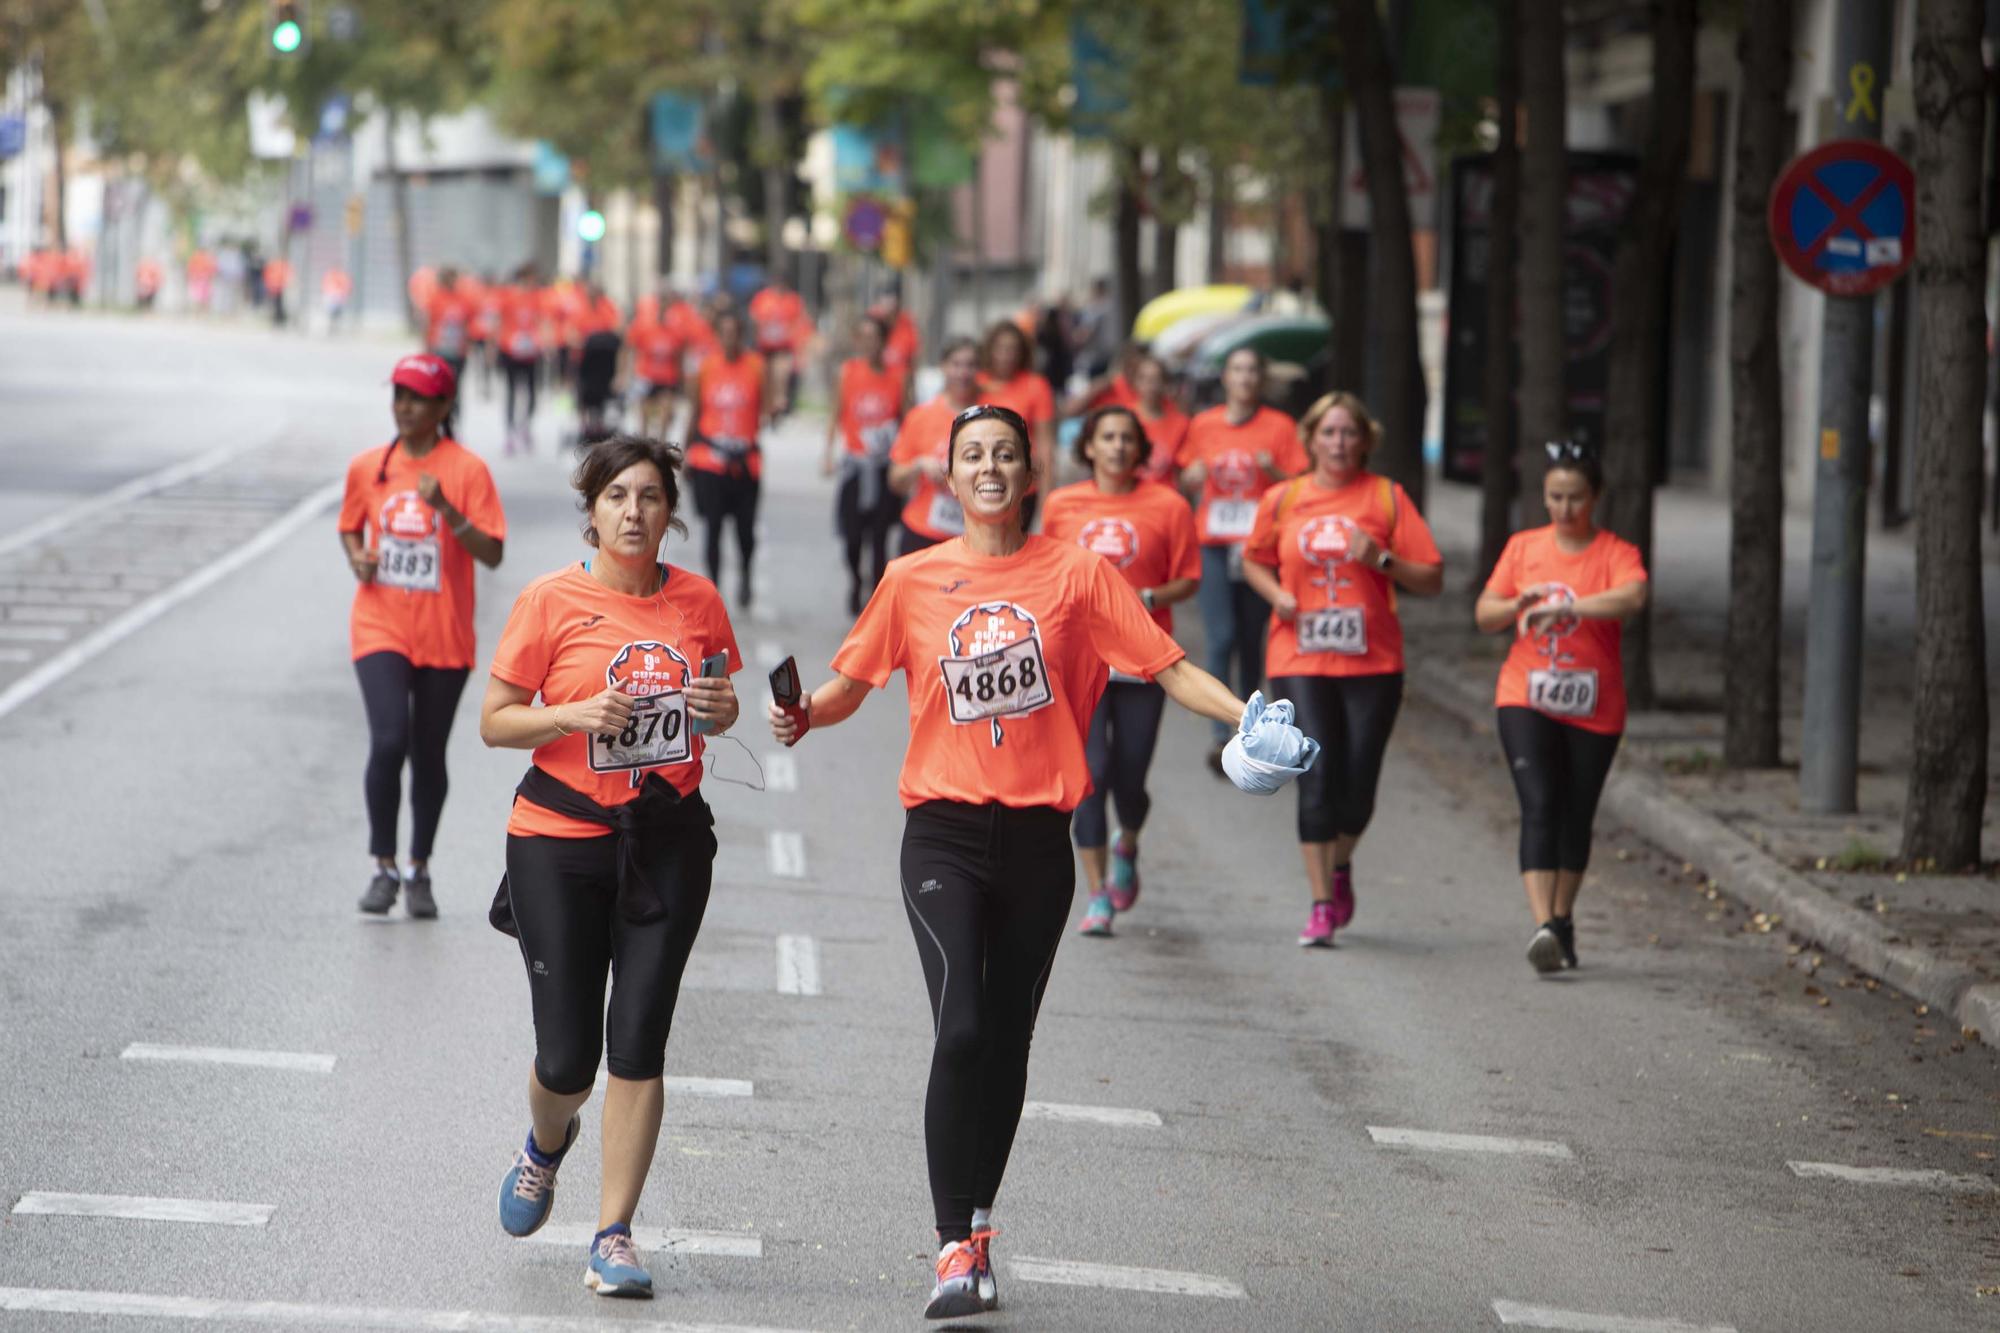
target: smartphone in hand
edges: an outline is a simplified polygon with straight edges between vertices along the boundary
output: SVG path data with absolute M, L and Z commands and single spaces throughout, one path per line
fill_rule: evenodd
M 728 658 L 726 653 L 717 653 L 704 658 L 701 667 L 701 676 L 711 678 L 718 678 L 727 675 Z M 689 713 L 690 733 L 696 735 L 707 734 L 711 729 L 711 724 Z

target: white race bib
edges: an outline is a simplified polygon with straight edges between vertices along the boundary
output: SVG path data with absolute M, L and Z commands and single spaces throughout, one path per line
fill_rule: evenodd
M 933 494 L 928 516 L 928 524 L 934 531 L 950 535 L 961 535 L 964 531 L 964 519 L 962 507 L 956 499 L 941 490 Z
M 1039 641 L 1031 635 L 988 654 L 972 657 L 939 657 L 954 723 L 964 725 L 1032 712 L 1050 703 L 1053 697 Z
M 1208 526 L 1210 538 L 1239 540 L 1248 538 L 1253 531 L 1258 504 L 1255 499 L 1240 499 L 1236 500 L 1216 499 L 1209 503 Z
M 464 322 L 454 319 L 449 319 L 441 322 L 433 351 L 440 356 L 453 359 L 463 354 L 466 341 L 466 332 Z
M 1296 627 L 1299 650 L 1303 653 L 1336 653 L 1355 656 L 1367 653 L 1366 622 L 1364 608 L 1334 606 L 1297 616 Z
M 1598 694 L 1598 673 L 1595 669 L 1577 670 L 1538 669 L 1529 671 L 1528 699 L 1530 706 L 1547 714 L 1566 717 L 1587 718 L 1595 716 Z
M 379 585 L 409 591 L 437 593 L 441 588 L 441 551 L 439 538 L 434 535 L 417 538 L 403 538 L 385 534 L 379 538 L 378 561 L 375 580 Z
M 635 770 L 682 762 L 691 756 L 685 695 L 680 691 L 634 699 L 634 709 L 623 731 L 609 738 L 593 733 L 589 739 L 589 765 L 593 772 L 613 772 Z
M 878 458 L 886 456 L 892 448 L 898 433 L 898 425 L 894 420 L 863 428 L 859 432 L 865 451 L 869 456 Z

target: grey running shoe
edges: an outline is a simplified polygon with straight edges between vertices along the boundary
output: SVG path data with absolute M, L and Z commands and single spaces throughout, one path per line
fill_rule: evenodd
M 401 881 L 393 869 L 378 869 L 358 903 L 358 907 L 361 912 L 373 915 L 385 915 L 396 901 Z
M 1551 929 L 1555 932 L 1562 951 L 1565 967 L 1574 970 L 1579 966 L 1575 946 L 1575 931 L 1573 917 L 1554 917 L 1549 924 Z
M 406 911 L 412 919 L 435 919 L 438 914 L 428 871 L 411 874 L 402 881 Z
M 1552 928 L 1545 924 L 1536 931 L 1527 950 L 1527 958 L 1538 973 L 1548 974 L 1560 971 L 1564 961 L 1560 939 Z

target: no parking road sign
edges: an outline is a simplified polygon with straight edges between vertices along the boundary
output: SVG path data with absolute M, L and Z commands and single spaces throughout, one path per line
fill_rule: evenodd
M 1897 153 L 1871 140 L 1843 140 L 1826 143 L 1798 157 L 1783 171 L 1772 192 L 1768 221 L 1776 252 L 1798 278 L 1834 296 L 1868 295 L 1892 283 L 1906 271 L 1915 256 L 1916 232 L 1914 174 L 1908 163 Z

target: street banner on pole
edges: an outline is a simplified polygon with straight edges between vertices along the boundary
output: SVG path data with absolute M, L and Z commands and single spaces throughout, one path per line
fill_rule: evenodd
M 1910 267 L 1916 252 L 1915 188 L 1912 167 L 1898 154 L 1880 143 L 1852 138 L 1825 143 L 1799 156 L 1782 172 L 1773 189 L 1767 219 L 1776 252 L 1796 277 L 1832 296 L 1863 296 L 1890 285 Z

